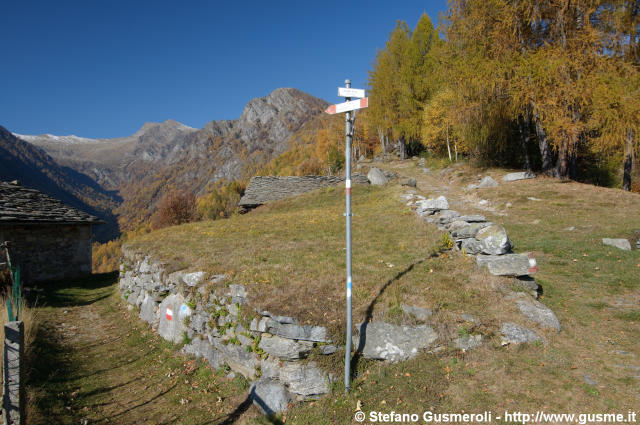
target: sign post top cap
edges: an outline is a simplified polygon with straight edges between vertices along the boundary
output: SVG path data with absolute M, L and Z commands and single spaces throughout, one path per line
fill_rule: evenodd
M 349 79 L 345 79 L 345 84 L 350 84 L 351 82 L 351 80 Z

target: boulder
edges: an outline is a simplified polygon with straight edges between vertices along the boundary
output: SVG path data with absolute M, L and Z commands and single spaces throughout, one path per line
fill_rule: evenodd
M 480 229 L 475 236 L 483 245 L 483 253 L 491 255 L 501 255 L 510 252 L 512 244 L 508 237 L 505 229 L 500 225 L 493 225 Z
M 177 343 L 181 343 L 187 330 L 183 320 L 191 314 L 190 308 L 186 306 L 184 298 L 178 294 L 171 294 L 162 301 L 158 309 L 158 317 L 159 321 L 158 330 L 158 334 L 166 340 Z
M 416 356 L 421 349 L 428 348 L 437 340 L 438 336 L 431 326 L 426 325 L 406 326 L 398 326 L 383 322 L 368 322 L 360 325 L 359 331 L 359 335 L 354 336 L 354 345 L 357 349 L 366 358 L 385 360 L 395 362 L 408 359 Z
M 517 344 L 521 343 L 530 342 L 540 341 L 544 343 L 544 340 L 531 330 L 521 326 L 511 323 L 505 322 L 501 328 L 502 337 L 502 345 L 513 344 Z
M 525 253 L 523 254 L 509 254 L 497 256 L 495 255 L 478 255 L 476 258 L 476 262 L 478 266 L 482 267 L 486 266 L 491 274 L 499 276 L 522 276 L 532 274 L 537 272 L 537 266 L 534 258 L 530 258 L 530 254 Z
M 522 172 L 518 172 L 510 173 L 504 176 L 503 176 L 502 180 L 506 182 L 516 181 L 526 179 L 530 179 L 535 178 L 535 174 L 530 171 L 524 171 Z
M 313 343 L 308 341 L 303 341 L 297 342 L 293 340 L 276 336 L 271 336 L 263 335 L 258 346 L 268 354 L 276 356 L 282 360 L 286 360 L 291 361 L 303 358 L 310 352 L 313 347 Z
M 420 321 L 427 321 L 431 317 L 433 313 L 430 309 L 413 306 L 410 306 L 406 304 L 401 304 L 402 311 L 406 314 L 414 317 Z
M 286 362 L 281 368 L 279 374 L 279 380 L 287 385 L 290 392 L 306 398 L 312 398 L 329 392 L 329 384 L 327 376 L 319 369 L 315 362 L 310 362 L 305 364 L 298 362 Z
M 467 336 L 460 337 L 454 340 L 454 346 L 459 349 L 467 351 L 478 347 L 482 344 L 482 335 L 469 335 Z
M 404 186 L 415 187 L 413 188 L 417 187 L 417 183 L 416 179 L 412 178 L 410 178 L 406 181 L 401 184 Z
M 197 357 L 206 359 L 213 369 L 217 370 L 220 366 L 220 357 L 219 352 L 214 349 L 207 339 L 200 339 L 199 337 L 195 337 L 190 343 L 186 345 L 182 348 L 182 352 L 193 355 Z
M 627 239 L 621 238 L 603 238 L 601 242 L 605 245 L 612 246 L 622 250 L 631 250 L 631 246 L 629 241 Z
M 372 167 L 367 175 L 367 178 L 372 185 L 383 185 L 387 183 L 388 183 L 388 179 L 383 172 L 379 168 L 373 167 Z
M 418 207 L 418 211 L 432 211 L 449 210 L 449 205 L 447 199 L 442 195 L 437 198 L 433 199 L 429 199 L 423 200 L 416 202 L 416 206 Z
M 275 380 L 268 378 L 263 378 L 253 383 L 250 389 L 250 398 L 254 405 L 260 409 L 263 414 L 270 415 L 276 413 L 282 412 L 286 410 L 291 398 L 289 393 L 283 384 Z
M 490 176 L 484 176 L 486 177 L 482 178 L 477 187 L 480 188 L 486 188 L 497 187 L 499 183 Z
M 553 311 L 543 304 L 538 301 L 528 298 L 525 294 L 520 294 L 519 298 L 516 302 L 516 304 L 521 313 L 528 319 L 536 323 L 545 328 L 551 328 L 557 331 L 561 329 L 560 323 Z

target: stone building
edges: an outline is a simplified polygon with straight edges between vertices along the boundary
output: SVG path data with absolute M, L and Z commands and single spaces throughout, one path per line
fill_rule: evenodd
M 252 177 L 238 205 L 246 209 L 251 209 L 268 202 L 282 199 L 290 197 L 329 186 L 337 185 L 345 181 L 344 177 L 336 176 L 317 176 L 311 175 L 309 176 L 258 176 Z M 368 184 L 367 176 L 355 173 L 351 177 L 354 184 Z
M 23 282 L 31 283 L 84 276 L 91 273 L 92 253 L 91 241 L 92 225 L 104 223 L 96 217 L 65 205 L 61 202 L 36 190 L 23 187 L 16 183 L 0 182 L 0 242 L 9 241 L 12 264 L 20 264 Z

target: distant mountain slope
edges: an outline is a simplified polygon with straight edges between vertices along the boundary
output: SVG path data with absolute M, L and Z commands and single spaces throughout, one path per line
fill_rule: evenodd
M 90 176 L 106 188 L 119 191 L 124 203 L 117 211 L 126 227 L 130 227 L 148 218 L 155 203 L 169 189 L 190 190 L 201 195 L 208 185 L 221 180 L 232 180 L 248 177 L 256 170 L 287 149 L 289 137 L 308 121 L 328 107 L 326 102 L 293 88 L 280 88 L 265 97 L 253 99 L 245 107 L 241 116 L 234 120 L 210 121 L 200 131 L 171 120 L 160 123 L 148 123 L 132 136 L 116 139 L 85 139 L 72 136 L 61 137 L 48 135 L 36 136 L 24 136 L 30 142 L 44 149 L 60 163 Z
M 120 197 L 104 189 L 89 177 L 72 169 L 58 165 L 49 155 L 42 150 L 16 137 L 0 125 L 0 180 L 5 181 L 19 180 L 21 185 L 37 189 L 57 199 L 70 206 L 97 216 L 106 221 L 106 224 L 94 226 L 94 234 L 97 240 L 105 241 L 115 238 L 119 234 L 117 219 L 112 211 L 120 204 Z

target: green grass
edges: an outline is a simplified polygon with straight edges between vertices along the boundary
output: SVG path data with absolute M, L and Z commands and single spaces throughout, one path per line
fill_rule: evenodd
M 190 358 L 179 353 L 179 347 L 163 340 L 144 323 L 137 319 L 137 313 L 128 311 L 116 292 L 116 274 L 111 273 L 71 282 L 61 282 L 51 286 L 39 297 L 38 311 L 39 325 L 34 343 L 34 355 L 30 365 L 27 384 L 29 424 L 78 424 L 83 418 L 92 423 L 130 424 L 137 423 L 174 423 L 189 424 L 222 423 L 233 417 L 240 404 L 246 412 L 250 405 L 241 403 L 247 398 L 248 382 L 239 375 L 232 379 L 226 378 L 223 370 L 215 372 L 203 361 Z

